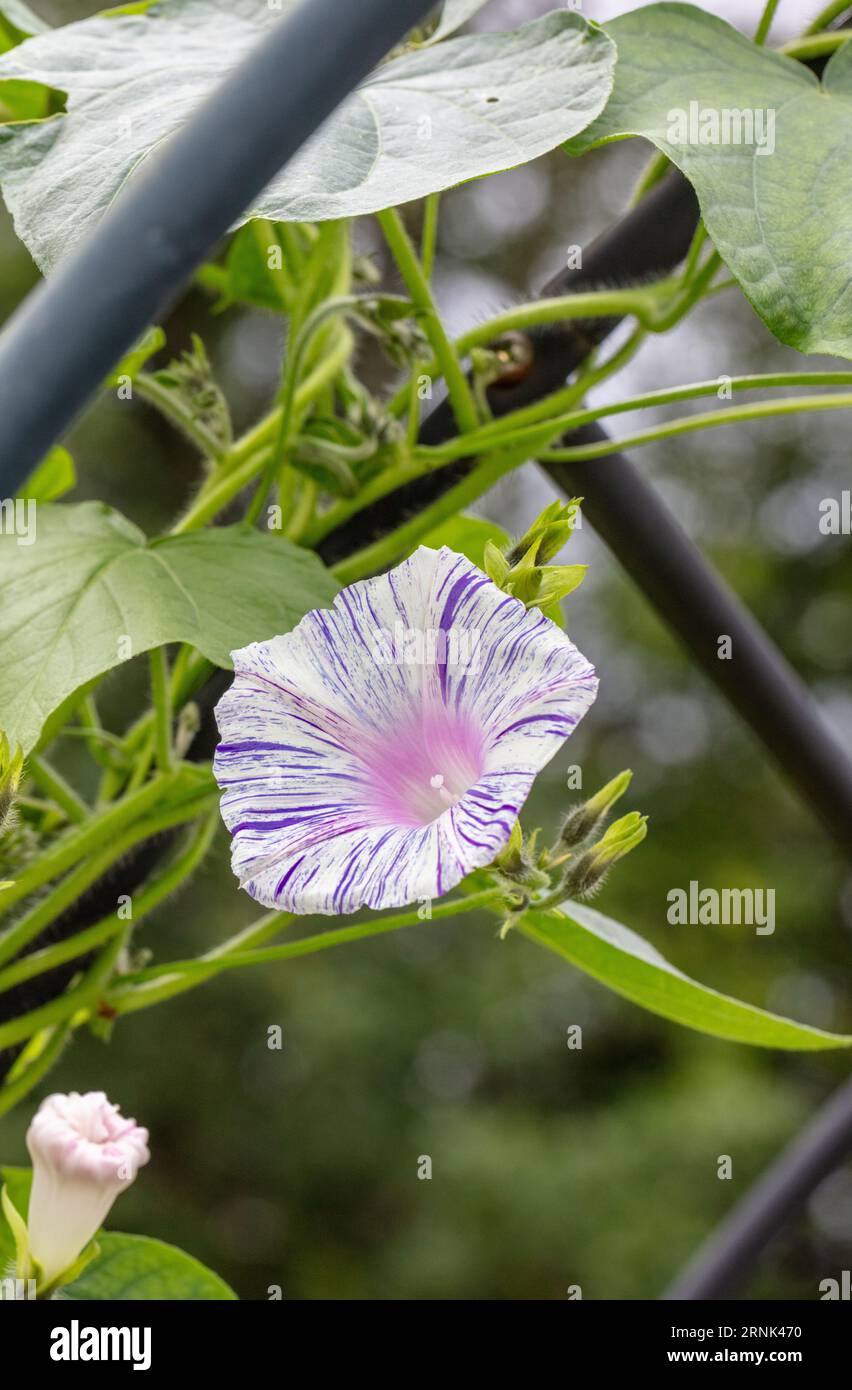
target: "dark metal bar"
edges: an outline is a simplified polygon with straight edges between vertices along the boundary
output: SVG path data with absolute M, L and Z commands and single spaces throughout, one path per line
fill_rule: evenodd
M 654 489 L 624 455 L 615 452 L 609 457 L 588 462 L 544 465 L 561 491 L 584 497 L 583 512 L 658 613 L 690 651 L 699 667 L 736 709 L 843 849 L 852 852 L 852 759 L 827 726 L 810 692 L 744 604 L 725 584 L 672 517 Z M 566 438 L 565 444 L 597 443 L 609 437 L 599 425 L 592 424 Z M 731 660 L 719 659 L 719 638 L 724 634 L 731 638 Z
M 839 1164 L 852 1154 L 852 1082 L 847 1082 L 824 1106 L 778 1158 L 766 1170 L 661 1297 L 665 1300 L 681 1301 L 714 1299 L 733 1294 L 771 1239 L 782 1229 L 793 1212 Z
M 386 52 L 432 8 L 435 0 L 306 0 L 297 11 L 272 27 L 267 38 L 224 81 L 123 194 L 87 240 L 51 278 L 36 288 L 0 336 L 0 489 L 11 494 L 89 400 L 116 361 L 172 301 L 194 269 L 264 187 Z

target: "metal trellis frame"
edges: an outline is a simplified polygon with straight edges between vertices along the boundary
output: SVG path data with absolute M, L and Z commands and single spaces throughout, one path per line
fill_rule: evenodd
M 94 394 L 119 359 L 173 300 L 195 269 L 261 191 L 353 89 L 406 33 L 434 7 L 434 0 L 311 0 L 273 24 L 268 36 L 237 66 L 124 192 L 79 249 L 50 278 L 34 290 L 0 336 L 0 489 L 11 495 Z

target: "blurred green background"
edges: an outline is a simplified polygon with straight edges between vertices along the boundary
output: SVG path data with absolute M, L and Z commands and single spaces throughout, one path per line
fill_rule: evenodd
M 844 1056 L 770 1054 L 699 1037 L 641 1012 L 518 937 L 497 941 L 492 923 L 467 917 L 265 970 L 231 974 L 158 1009 L 122 1020 L 110 1045 L 82 1036 L 52 1075 L 48 1089 L 102 1089 L 151 1130 L 152 1162 L 114 1212 L 111 1224 L 182 1244 L 228 1279 L 241 1297 L 331 1299 L 560 1299 L 578 1283 L 585 1298 L 653 1298 L 849 1068 Z M 713 986 L 826 1028 L 852 1031 L 849 960 L 852 899 L 850 870 L 755 741 L 697 673 L 586 525 L 570 551 L 593 568 L 567 610 L 570 634 L 601 673 L 601 696 L 577 733 L 538 782 L 523 821 L 552 830 L 568 803 L 567 768 L 579 764 L 587 792 L 627 765 L 636 772 L 628 803 L 650 814 L 650 838 L 613 877 L 595 905 L 649 937 L 678 966 Z M 846 745 L 852 733 L 852 561 L 848 538 L 821 536 L 818 503 L 848 487 L 848 423 L 836 415 L 787 419 L 655 445 L 635 455 L 686 526 L 805 676 Z M 572 162 L 559 155 L 444 198 L 436 288 L 454 330 L 542 284 L 572 244 L 584 245 L 621 212 L 648 150 L 632 141 Z M 166 524 L 194 487 L 193 452 L 146 405 L 103 396 L 69 438 L 81 481 L 75 498 L 103 497 L 151 532 Z M 667 338 L 651 341 L 609 395 L 726 373 L 813 367 L 773 341 L 738 293 L 727 293 Z M 211 318 L 203 295 L 190 292 L 166 324 L 172 354 L 202 332 L 240 427 L 256 417 L 274 391 L 283 330 L 273 318 L 242 310 Z M 828 1181 L 767 1254 L 742 1297 L 815 1299 L 819 1282 L 852 1264 L 852 1168 Z M 162 959 L 204 949 L 258 915 L 231 878 L 223 834 L 195 882 L 140 930 L 139 940 Z M 777 929 L 667 926 L 666 893 L 694 879 L 704 887 L 774 887 Z M 491 495 L 481 509 L 519 533 L 553 494 L 531 465 Z M 35 280 L 35 270 L 4 217 L 0 230 L 0 312 L 9 314 Z M 119 673 L 104 687 L 103 714 L 119 729 L 144 697 L 137 671 Z M 25 1162 L 23 1136 L 34 1102 L 3 1122 L 2 1161 Z M 488 26 L 535 16 L 552 6 L 520 1 L 485 12 Z M 34 7 L 63 21 L 97 7 L 63 1 Z M 361 250 L 379 247 L 372 226 L 354 228 Z M 569 1050 L 566 1029 L 582 1024 L 583 1050 Z M 718 1180 L 718 1156 L 732 1156 L 733 1179 Z M 267 1029 L 282 1027 L 283 1050 L 268 1049 Z M 417 1179 L 420 1156 L 432 1158 L 432 1180 Z M 588 6 L 592 19 L 623 9 Z

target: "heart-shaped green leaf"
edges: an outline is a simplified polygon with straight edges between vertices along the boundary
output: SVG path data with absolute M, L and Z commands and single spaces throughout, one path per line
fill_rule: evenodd
M 123 1300 L 190 1301 L 235 1300 L 237 1296 L 223 1280 L 193 1257 L 176 1247 L 151 1238 L 114 1232 L 101 1232 L 97 1238 L 100 1253 L 77 1280 L 62 1290 L 62 1297 L 74 1300 L 101 1301 Z
M 501 547 L 509 544 L 509 536 L 498 525 L 485 519 L 463 513 L 459 513 L 440 524 L 417 542 L 414 548 L 421 546 L 437 549 L 444 545 L 465 556 L 482 570 L 485 546 L 488 540 Z
M 611 88 L 615 48 L 602 31 L 574 13 L 562 11 L 508 33 L 469 36 L 404 52 L 379 66 L 302 151 L 270 184 L 246 215 L 285 221 L 326 220 L 374 212 L 537 157 L 581 131 L 602 109 Z M 93 226 L 144 162 L 281 17 L 262 0 L 163 0 L 144 13 L 94 17 L 35 37 L 0 58 L 0 78 L 27 78 L 67 92 L 67 111 L 45 121 L 0 126 L 0 183 L 19 235 L 42 268 L 49 269 Z
M 46 719 L 73 692 L 131 656 L 171 641 L 187 641 L 219 666 L 230 667 L 230 650 L 290 630 L 308 610 L 331 603 L 338 586 L 316 557 L 276 536 L 238 526 L 166 537 L 149 543 L 143 533 L 118 513 L 97 502 L 74 505 L 38 505 L 34 518 L 33 543 L 19 544 L 21 537 L 6 529 L 0 537 L 0 642 L 5 656 L 0 670 L 0 728 L 27 752 L 36 744 Z
M 694 186 L 709 235 L 760 316 L 781 341 L 804 352 L 852 357 L 852 136 L 852 44 L 841 48 L 827 64 L 821 84 L 804 65 L 755 45 L 719 19 L 690 5 L 663 2 L 620 17 L 606 27 L 618 48 L 615 88 L 603 115 L 567 146 L 572 154 L 629 134 L 648 138 L 680 168 Z M 700 143 L 716 133 L 741 143 Z
M 623 925 L 582 904 L 567 901 L 559 911 L 529 911 L 519 922 L 519 928 L 528 938 L 558 954 L 606 986 L 644 1008 L 697 1031 L 732 1041 L 779 1049 L 814 1050 L 852 1046 L 851 1036 L 838 1035 L 775 1015 L 722 994 L 689 978 L 669 963 L 650 943 Z
M 174 1246 L 147 1237 L 100 1231 L 97 1238 L 100 1253 L 77 1280 L 62 1291 L 62 1297 L 78 1300 L 168 1300 L 185 1301 L 233 1300 L 237 1297 L 224 1281 L 194 1258 Z M 32 1179 L 32 1169 L 6 1166 L 0 1169 L 0 1188 L 5 1184 L 17 1212 L 26 1220 Z M 9 1261 L 15 1258 L 14 1238 L 4 1215 L 0 1210 L 0 1278 Z

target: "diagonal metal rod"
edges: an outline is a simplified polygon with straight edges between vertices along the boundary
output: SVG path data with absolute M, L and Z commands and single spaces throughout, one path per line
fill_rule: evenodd
M 173 300 L 191 274 L 259 193 L 394 44 L 433 8 L 434 0 L 304 0 L 296 11 L 277 22 L 244 62 L 230 74 L 123 194 L 85 242 L 51 278 L 35 288 L 0 337 L 0 492 L 10 496 L 87 403 L 115 363 Z
M 583 513 L 663 620 L 691 652 L 698 666 L 735 708 L 772 755 L 778 765 L 845 851 L 852 854 L 852 759 L 828 727 L 811 693 L 754 617 L 709 564 L 669 512 L 655 489 L 624 456 L 617 452 L 592 462 L 545 464 L 546 471 L 563 492 L 584 497 Z M 608 435 L 594 423 L 566 438 L 571 445 L 605 441 Z M 720 659 L 720 637 L 730 636 L 730 659 Z
M 783 1228 L 791 1215 L 838 1165 L 852 1154 L 852 1080 L 835 1093 L 799 1135 L 768 1168 L 694 1256 L 661 1298 L 678 1301 L 716 1299 L 734 1292 L 772 1238 Z

